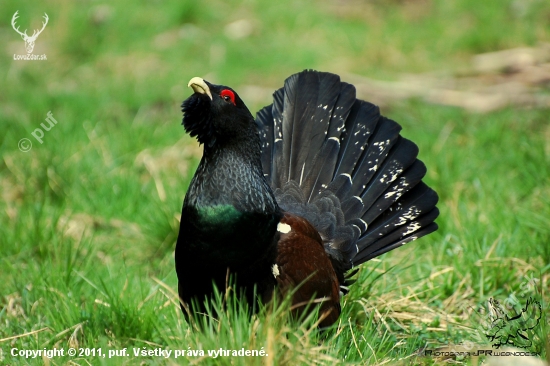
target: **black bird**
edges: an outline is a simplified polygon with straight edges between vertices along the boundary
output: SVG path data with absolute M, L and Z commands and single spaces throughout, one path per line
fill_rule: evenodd
M 284 293 L 301 284 L 293 296 L 293 304 L 306 303 L 314 298 L 321 303 L 322 327 L 335 323 L 340 313 L 340 295 L 347 292 L 349 271 L 358 265 L 436 230 L 438 194 L 421 181 L 427 169 L 417 157 L 418 147 L 412 142 L 400 136 L 401 125 L 380 115 L 378 106 L 356 99 L 355 87 L 340 80 L 339 75 L 307 70 L 287 78 L 284 87 L 274 92 L 272 104 L 259 111 L 255 120 L 236 92 L 228 86 L 215 85 L 195 76 L 188 84 L 195 93 L 182 103 L 183 127 L 204 146 L 203 156 L 184 200 L 175 256 L 181 302 L 188 305 L 194 298 L 199 305 L 213 293 L 213 283 L 223 290 L 228 273 L 235 275 L 238 288 L 243 288 L 249 301 L 255 301 L 253 288 L 262 300 L 268 302 L 275 290 Z

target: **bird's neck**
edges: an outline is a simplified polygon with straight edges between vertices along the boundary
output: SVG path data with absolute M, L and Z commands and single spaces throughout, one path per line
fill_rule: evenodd
M 192 181 L 187 195 L 185 204 L 196 208 L 207 208 L 221 206 L 231 206 L 241 212 L 270 214 L 279 212 L 279 208 L 276 202 L 272 191 L 263 174 L 260 157 L 259 144 L 252 144 L 248 141 L 222 144 L 217 144 L 212 147 L 205 146 L 203 156 Z

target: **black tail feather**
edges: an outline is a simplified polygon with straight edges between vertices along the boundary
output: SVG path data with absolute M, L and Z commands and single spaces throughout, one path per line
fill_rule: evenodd
M 357 196 L 353 196 L 342 203 L 343 211 L 346 222 L 355 219 L 360 216 L 364 208 L 363 200 Z
M 310 202 L 317 194 L 321 193 L 321 191 L 326 189 L 332 180 L 333 177 L 334 167 L 337 161 L 337 155 L 340 145 L 338 138 L 332 137 L 325 141 L 323 146 L 317 156 L 313 159 L 313 163 L 306 177 L 303 181 L 301 185 L 306 195 L 307 201 Z
M 346 173 L 336 176 L 326 189 L 331 192 L 342 201 L 344 201 L 352 195 L 350 195 L 352 184 L 352 180 L 350 175 Z
M 271 183 L 271 179 L 272 171 L 271 173 L 273 155 L 274 143 L 274 124 L 265 124 L 260 132 L 261 150 L 262 150 L 261 161 L 265 176 L 269 183 Z M 272 108 L 266 107 L 258 112 L 258 119 L 267 120 L 273 120 Z
M 283 123 L 284 97 L 284 91 L 282 87 L 273 94 L 274 98 L 272 113 L 273 118 L 271 123 L 274 125 L 273 141 L 272 164 L 270 171 L 271 171 L 271 183 L 273 187 L 282 186 L 288 180 L 287 167 L 288 161 L 286 161 L 283 152 L 283 143 L 282 139 L 283 135 Z M 260 120 L 257 116 L 256 121 Z M 264 174 L 266 171 L 264 167 Z
M 353 265 L 356 266 L 361 264 L 369 260 L 377 257 L 401 246 L 409 242 L 417 239 L 421 237 L 429 234 L 437 230 L 438 226 L 435 222 L 431 222 L 426 226 L 412 234 L 402 239 L 391 242 L 390 239 L 381 241 L 380 239 L 380 243 L 375 243 L 372 247 L 372 251 L 365 250 L 353 258 Z M 434 209 L 439 215 L 438 209 Z
M 365 152 L 356 165 L 352 175 L 355 183 L 351 194 L 360 196 L 365 189 L 380 166 L 383 162 L 389 151 L 399 136 L 401 126 L 391 120 L 381 117 L 379 121 L 376 129 L 369 141 Z
M 373 184 L 369 184 L 361 195 L 362 200 L 365 202 L 365 210 L 368 210 L 374 204 L 376 200 L 399 176 L 407 168 L 415 161 L 418 153 L 418 148 L 415 144 L 408 140 L 398 136 L 397 141 L 380 167 L 377 171 L 373 178 Z
M 327 109 L 331 108 L 331 117 L 329 114 L 330 122 L 326 137 L 327 139 L 332 137 L 341 139 L 344 131 L 346 121 L 351 111 L 351 109 L 356 102 L 355 96 L 356 94 L 356 90 L 354 86 L 340 81 L 340 85 L 335 88 L 336 90 L 340 89 L 337 99 L 333 106 L 329 104 Z M 321 110 L 321 105 L 320 103 L 318 109 Z M 323 110 L 326 105 L 323 105 Z
M 413 164 L 395 180 L 391 186 L 386 189 L 382 195 L 376 198 L 373 197 L 376 201 L 363 213 L 362 218 L 366 223 L 372 223 L 379 215 L 385 211 L 404 194 L 416 186 L 424 176 L 426 172 L 426 166 L 419 160 L 415 160 Z M 369 198 L 364 196 L 362 198 L 364 202 L 369 202 Z
M 371 243 L 380 238 L 392 232 L 398 227 L 404 226 L 413 221 L 418 217 L 432 210 L 435 206 L 438 200 L 437 194 L 424 183 L 420 183 L 411 190 L 405 194 L 396 202 L 379 216 L 372 224 L 368 225 L 367 231 L 363 234 L 359 240 L 358 245 L 360 252 L 362 247 L 366 247 Z
M 342 134 L 341 141 L 341 147 L 338 158 L 338 164 L 335 175 L 337 176 L 346 173 L 353 172 L 356 164 L 363 153 L 364 148 L 373 132 L 380 118 L 379 108 L 373 104 L 359 100 L 356 100 L 345 123 L 345 128 Z

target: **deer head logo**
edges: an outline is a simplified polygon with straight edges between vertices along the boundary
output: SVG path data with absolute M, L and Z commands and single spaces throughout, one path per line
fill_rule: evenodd
M 44 16 L 45 21 L 43 24 L 42 29 L 38 30 L 34 30 L 33 35 L 29 37 L 26 33 L 26 29 L 24 32 L 19 31 L 19 27 L 16 28 L 16 21 L 18 17 L 18 10 L 13 16 L 11 23 L 14 30 L 19 33 L 25 42 L 25 46 L 28 54 L 32 53 L 35 43 L 37 37 L 44 29 L 47 24 L 49 19 L 46 12 Z

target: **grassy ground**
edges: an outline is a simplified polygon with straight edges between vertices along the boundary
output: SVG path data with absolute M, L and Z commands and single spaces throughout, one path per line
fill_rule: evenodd
M 251 85 L 274 91 L 288 75 L 306 68 L 391 80 L 402 73 L 460 69 L 475 53 L 550 42 L 550 4 L 541 0 L 485 2 L 466 0 L 444 2 L 423 0 L 363 1 L 274 2 L 234 1 L 148 1 L 107 3 L 58 1 L 35 2 L 7 0 L 0 9 L 0 42 L 4 45 L 0 65 L 0 153 L 0 363 L 5 364 L 228 364 L 433 364 L 442 360 L 421 356 L 422 350 L 455 343 L 473 347 L 489 344 L 477 327 L 489 317 L 479 313 L 490 298 L 524 307 L 529 296 L 542 303 L 543 315 L 539 325 L 527 335 L 534 342 L 529 349 L 548 358 L 550 250 L 550 110 L 508 109 L 482 115 L 416 101 L 401 102 L 382 111 L 403 125 L 403 135 L 420 145 L 420 157 L 428 167 L 427 182 L 440 193 L 440 231 L 364 265 L 344 305 L 339 324 L 319 335 L 311 318 L 298 326 L 287 319 L 288 304 L 251 317 L 227 290 L 210 311 L 220 319 L 205 318 L 205 332 L 185 322 L 176 303 L 173 253 L 182 199 L 202 151 L 182 130 L 178 105 L 190 94 L 185 84 L 194 75 L 235 87 L 254 112 L 270 100 Z M 12 349 L 33 350 L 71 347 L 101 348 L 105 352 L 127 348 L 127 357 L 86 356 L 29 359 L 11 355 Z M 48 13 L 50 22 L 36 41 L 35 54 L 47 54 L 47 61 L 15 61 L 12 54 L 25 54 L 23 41 L 10 27 L 9 20 L 18 9 L 20 29 L 39 27 L 41 14 Z M 237 349 L 265 350 L 266 357 L 209 357 L 206 350 Z M 181 357 L 134 356 L 134 350 L 153 350 L 157 348 L 185 351 Z M 50 112 L 58 123 L 38 141 L 33 135 Z M 34 144 L 29 152 L 21 152 L 17 143 L 24 137 Z M 458 364 L 477 364 L 477 357 L 457 358 Z M 223 302 L 230 303 L 225 311 L 219 310 Z

